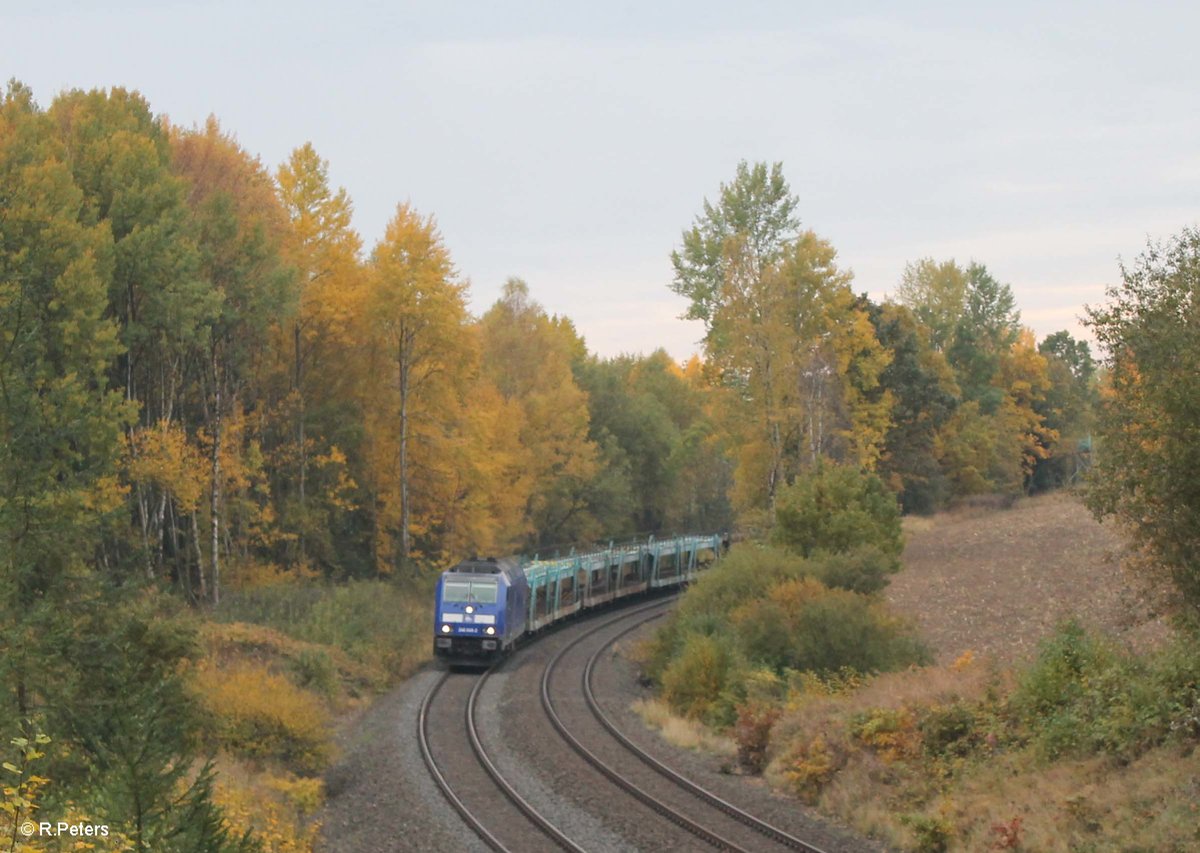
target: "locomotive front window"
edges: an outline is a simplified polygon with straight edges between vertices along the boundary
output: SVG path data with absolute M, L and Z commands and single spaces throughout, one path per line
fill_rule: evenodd
M 471 584 L 471 594 L 473 599 L 478 602 L 484 604 L 495 604 L 497 600 L 497 583 L 490 581 L 473 581 Z
M 443 602 L 475 602 L 483 604 L 494 604 L 497 600 L 497 584 L 493 581 L 454 581 L 446 580 L 443 587 Z

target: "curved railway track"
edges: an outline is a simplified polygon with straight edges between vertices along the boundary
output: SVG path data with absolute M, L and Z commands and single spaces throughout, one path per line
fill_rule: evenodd
M 586 704 L 594 717 L 609 734 L 613 736 L 624 748 L 658 773 L 685 790 L 749 828 L 789 848 L 807 853 L 825 853 L 822 849 L 800 839 L 758 818 L 706 789 L 680 774 L 639 747 L 622 732 L 603 711 L 594 695 L 593 678 L 596 663 L 605 652 L 624 637 L 661 614 L 656 614 L 638 621 L 615 635 L 597 649 L 589 658 L 582 675 L 582 688 Z
M 759 819 L 681 775 L 635 745 L 604 712 L 594 694 L 593 677 L 597 660 L 621 638 L 668 611 L 662 600 L 628 609 L 587 629 L 564 646 L 546 664 L 541 677 L 541 705 L 548 721 L 572 750 L 617 787 L 675 825 L 717 850 L 758 851 L 771 842 L 784 848 L 819 853 L 825 851 Z M 506 781 L 484 748 L 476 721 L 476 703 L 489 674 L 474 677 L 443 674 L 424 697 L 418 715 L 418 736 L 421 753 L 432 778 L 448 802 L 488 847 L 496 851 L 546 849 L 585 850 L 546 819 Z M 683 810 L 653 793 L 645 784 L 637 784 L 586 745 L 564 720 L 552 695 L 551 682 L 568 653 L 618 623 L 632 618 L 637 621 L 605 640 L 588 658 L 580 682 L 587 713 L 619 746 L 693 799 L 693 807 Z M 458 726 L 440 749 L 431 730 L 431 719 L 446 720 L 456 716 L 463 720 L 467 734 Z M 445 685 L 453 683 L 459 709 L 463 707 L 464 678 L 471 684 L 463 709 L 434 710 Z M 715 830 L 707 824 L 724 822 L 753 833 L 733 831 L 733 835 L 756 835 L 758 842 L 734 841 L 729 830 Z M 480 791 L 483 778 L 490 781 L 490 792 Z M 469 743 L 471 758 L 467 758 L 464 743 Z
M 464 717 L 467 739 L 476 762 L 506 801 L 526 819 L 528 828 L 524 834 L 512 831 L 511 824 L 505 836 L 519 836 L 515 845 L 512 839 L 507 843 L 488 827 L 496 822 L 495 799 L 483 806 L 490 819 L 486 821 L 476 814 L 455 789 L 447 777 L 446 768 L 437 760 L 430 730 L 431 709 L 444 686 L 453 676 L 448 672 L 438 679 L 424 698 L 418 713 L 418 737 L 421 754 L 434 781 L 450 804 L 487 846 L 496 851 L 519 853 L 532 848 L 528 837 L 529 831 L 533 831 L 551 846 L 574 853 L 585 853 L 584 849 L 570 840 L 518 793 L 500 773 L 484 748 L 480 738 L 476 721 L 477 699 L 488 676 L 487 671 L 475 678 L 466 702 Z
M 825 853 L 821 849 L 763 821 L 686 778 L 638 747 L 618 729 L 600 707 L 592 687 L 595 664 L 605 652 L 623 637 L 665 613 L 666 609 L 661 607 L 657 611 L 636 621 L 604 642 L 589 657 L 581 677 L 581 687 L 589 714 L 621 747 L 675 785 L 693 796 L 708 808 L 715 809 L 757 834 L 786 848 L 814 853 Z M 541 682 L 542 705 L 553 726 L 577 754 L 615 784 L 673 823 L 718 849 L 737 851 L 760 850 L 762 845 L 749 847 L 722 835 L 630 780 L 589 748 L 571 731 L 555 708 L 551 695 L 550 684 L 556 670 L 569 652 L 616 622 L 636 616 L 645 610 L 654 609 L 654 605 L 629 612 L 599 625 L 578 636 L 556 653 L 544 669 Z

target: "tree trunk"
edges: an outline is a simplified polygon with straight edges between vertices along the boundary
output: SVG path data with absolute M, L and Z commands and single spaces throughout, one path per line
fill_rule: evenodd
M 401 551 L 400 556 L 401 568 L 407 567 L 410 549 L 410 538 L 409 527 L 410 517 L 408 461 L 408 400 L 409 368 L 404 337 L 402 332 L 398 354 L 398 362 L 400 401 L 400 431 L 399 454 L 401 501 Z
M 196 511 L 194 509 L 191 514 L 191 522 L 193 538 L 193 542 L 196 554 L 196 566 L 199 596 L 199 600 L 204 601 L 208 598 L 204 561 L 201 544 L 201 538 Z
M 220 594 L 219 578 L 220 574 L 219 542 L 220 534 L 220 452 L 222 433 L 222 407 L 220 382 L 218 378 L 215 383 L 214 425 L 212 439 L 210 517 L 212 601 L 214 606 L 219 604 Z
M 298 447 L 300 456 L 299 473 L 299 488 L 300 522 L 298 534 L 298 558 L 302 564 L 305 560 L 305 534 L 307 526 L 306 505 L 306 475 L 307 463 L 305 403 L 302 384 L 303 376 L 301 345 L 301 325 L 298 320 L 294 325 L 294 350 L 295 358 L 294 387 L 298 397 Z

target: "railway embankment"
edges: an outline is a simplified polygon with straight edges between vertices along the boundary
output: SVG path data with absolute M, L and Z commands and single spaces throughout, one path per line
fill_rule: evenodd
M 752 674 L 730 700 L 737 718 L 721 730 L 733 742 L 736 758 L 725 752 L 728 769 L 760 774 L 768 786 L 893 847 L 911 850 L 1193 850 L 1200 841 L 1200 660 L 1194 639 L 1175 635 L 1121 572 L 1122 541 L 1115 531 L 1097 524 L 1068 493 L 1019 501 L 1009 509 L 972 508 L 907 522 L 903 566 L 883 594 L 891 608 L 915 625 L 932 653 L 932 662 L 883 674 L 767 668 Z M 644 705 L 659 731 L 690 731 L 659 702 Z

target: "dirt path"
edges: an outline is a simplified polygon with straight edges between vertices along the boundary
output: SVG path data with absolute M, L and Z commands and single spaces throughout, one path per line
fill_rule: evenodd
M 1161 637 L 1165 630 L 1128 583 L 1119 566 L 1122 541 L 1111 526 L 1097 523 L 1076 497 L 1062 492 L 1019 501 L 1009 510 L 962 510 L 933 517 L 905 519 L 907 544 L 903 571 L 893 579 L 886 596 L 897 609 L 915 619 L 941 662 L 951 661 L 965 651 L 1011 659 L 1027 654 L 1064 619 L 1070 617 L 1138 646 Z

